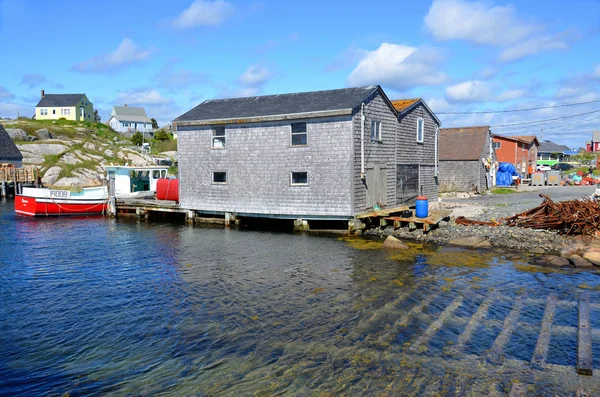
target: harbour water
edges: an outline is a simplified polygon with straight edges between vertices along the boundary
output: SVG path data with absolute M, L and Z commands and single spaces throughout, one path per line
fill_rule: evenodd
M 577 356 L 577 298 L 583 292 L 590 295 L 594 367 L 600 368 L 600 275 L 588 272 L 539 272 L 526 265 L 521 256 L 503 252 L 477 252 L 412 244 L 408 252 L 391 253 L 381 249 L 380 242 L 280 233 L 193 227 L 183 224 L 100 218 L 61 218 L 33 219 L 15 216 L 11 201 L 2 201 L 0 211 L 0 395 L 129 395 L 268 396 L 391 395 L 436 396 L 507 395 L 516 384 L 522 384 L 529 395 L 574 395 L 576 389 L 600 390 L 600 376 L 579 376 L 575 371 Z M 548 321 L 549 302 L 556 302 Z

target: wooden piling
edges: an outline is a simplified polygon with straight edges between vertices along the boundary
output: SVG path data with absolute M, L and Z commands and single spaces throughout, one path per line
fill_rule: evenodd
M 547 299 L 541 330 L 539 334 L 538 339 L 532 358 L 531 363 L 542 368 L 545 364 L 547 359 L 553 319 L 557 300 L 555 294 L 550 294 Z
M 577 350 L 578 354 L 577 361 L 577 371 L 579 374 L 592 375 L 593 369 L 591 336 L 590 317 L 590 299 L 588 293 L 582 293 L 579 297 L 578 335 L 578 346 Z

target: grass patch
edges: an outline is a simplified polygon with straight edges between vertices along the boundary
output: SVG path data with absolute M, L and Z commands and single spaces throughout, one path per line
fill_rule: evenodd
M 170 151 L 177 151 L 177 141 L 175 140 L 167 140 L 163 141 L 155 141 L 152 145 L 151 153 L 155 154 Z
M 512 194 L 519 193 L 516 189 L 508 188 L 495 188 L 491 189 L 491 191 L 492 194 Z

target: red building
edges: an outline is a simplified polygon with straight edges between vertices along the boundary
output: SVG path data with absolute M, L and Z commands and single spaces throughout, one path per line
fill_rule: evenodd
M 539 146 L 539 142 L 536 136 L 507 136 L 493 135 L 493 144 L 498 162 L 505 162 L 513 164 L 518 172 L 526 174 L 529 162 L 530 160 L 535 168 L 537 156 L 537 150 Z
M 592 141 L 587 141 L 586 144 L 586 151 L 591 152 L 593 152 L 600 151 L 600 131 L 594 131 L 592 134 Z

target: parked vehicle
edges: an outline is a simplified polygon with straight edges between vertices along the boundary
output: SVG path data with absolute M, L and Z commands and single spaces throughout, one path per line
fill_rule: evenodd
M 543 172 L 552 170 L 550 169 L 552 168 L 548 165 L 542 164 L 538 164 L 536 167 L 536 171 L 541 171 Z
M 556 163 L 550 168 L 553 170 L 566 171 L 570 170 L 574 168 L 571 164 L 565 163 Z

